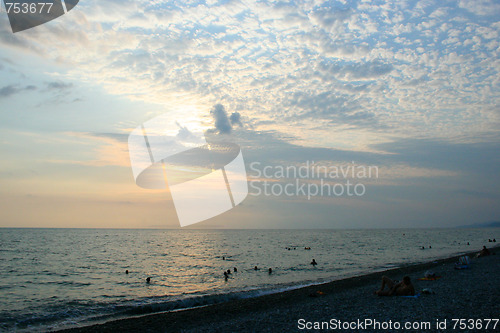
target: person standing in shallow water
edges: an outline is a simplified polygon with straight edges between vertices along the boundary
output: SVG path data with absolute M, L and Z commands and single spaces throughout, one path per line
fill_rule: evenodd
M 317 263 L 314 258 L 313 260 L 312 258 L 312 262 L 310 264 L 314 266 L 318 265 L 317 264 Z

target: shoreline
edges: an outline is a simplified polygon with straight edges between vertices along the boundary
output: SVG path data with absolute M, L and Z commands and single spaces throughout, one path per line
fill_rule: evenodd
M 256 330 L 298 330 L 297 321 L 300 316 L 305 317 L 314 309 L 324 322 L 335 317 L 335 309 L 345 307 L 364 299 L 357 308 L 344 313 L 361 319 L 363 312 L 379 310 L 379 305 L 370 308 L 369 303 L 385 303 L 416 301 L 412 303 L 439 298 L 437 291 L 435 295 L 423 295 L 416 299 L 411 300 L 400 297 L 378 297 L 372 294 L 378 287 L 383 274 L 399 280 L 404 275 L 410 275 L 418 293 L 423 289 L 447 286 L 452 290 L 458 290 L 462 287 L 457 276 L 464 276 L 476 280 L 490 273 L 494 285 L 500 270 L 498 254 L 476 259 L 475 255 L 480 251 L 474 251 L 425 263 L 404 265 L 394 268 L 366 274 L 264 295 L 255 297 L 238 299 L 204 306 L 123 318 L 85 326 L 59 330 L 56 332 L 78 332 L 145 331 L 150 332 L 169 331 L 225 331 L 237 327 L 242 331 L 246 325 L 249 331 Z M 499 314 L 499 306 L 495 301 L 500 293 L 498 286 L 494 291 L 489 290 L 485 295 L 492 294 L 489 302 L 483 298 L 477 301 L 493 309 L 493 313 Z M 472 268 L 465 270 L 454 270 L 454 265 L 462 255 L 468 255 L 472 260 Z M 431 270 L 444 277 L 436 281 L 415 281 L 419 277 L 423 277 L 426 270 Z M 470 310 L 466 308 L 457 308 L 453 318 L 467 318 L 458 316 L 458 312 Z M 490 249 L 491 253 L 499 252 L 500 245 Z M 437 312 L 434 320 L 445 317 Z M 323 308 L 317 309 L 318 303 L 323 304 Z M 397 309 L 387 308 L 388 313 Z M 396 319 L 397 312 L 390 319 Z M 483 287 L 476 283 L 473 287 Z M 376 311 L 373 315 L 382 315 Z M 255 323 L 255 319 L 260 317 L 259 321 Z

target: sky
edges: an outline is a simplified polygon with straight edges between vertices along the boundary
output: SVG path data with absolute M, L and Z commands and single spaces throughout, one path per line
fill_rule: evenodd
M 500 4 L 495 0 L 459 1 L 202 1 L 82 0 L 73 10 L 51 22 L 13 34 L 4 7 L 0 16 L 0 227 L 143 228 L 178 228 L 179 223 L 170 190 L 144 189 L 135 183 L 127 144 L 130 133 L 145 122 L 165 114 L 180 121 L 197 120 L 207 134 L 239 145 L 245 162 L 250 193 L 243 202 L 227 212 L 191 226 L 199 228 L 402 228 L 451 227 L 500 220 Z M 314 187 L 323 184 L 347 191 L 347 182 L 358 186 L 358 195 L 314 194 Z M 281 177 L 279 169 L 298 170 L 322 168 L 329 174 Z M 370 165 L 378 171 L 370 177 L 343 171 L 366 171 Z M 293 195 L 278 192 L 288 185 Z M 296 191 L 302 185 L 309 189 L 307 193 Z M 266 196 L 265 186 L 276 191 Z

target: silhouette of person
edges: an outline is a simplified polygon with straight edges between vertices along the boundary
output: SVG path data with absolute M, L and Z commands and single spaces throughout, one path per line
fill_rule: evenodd
M 490 252 L 484 245 L 483 248 L 478 255 L 478 257 L 489 256 L 490 254 Z
M 412 285 L 410 277 L 406 276 L 404 277 L 402 282 L 397 283 L 386 276 L 382 276 L 382 282 L 381 286 L 379 290 L 375 292 L 376 295 L 381 296 L 390 296 L 394 295 L 399 296 L 410 296 L 415 295 L 415 290 L 413 285 Z M 384 290 L 387 285 L 388 290 Z

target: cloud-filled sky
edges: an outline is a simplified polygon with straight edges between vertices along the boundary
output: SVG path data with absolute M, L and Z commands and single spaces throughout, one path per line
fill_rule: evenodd
M 5 11 L 0 16 L 0 227 L 178 227 L 174 206 L 168 191 L 148 190 L 136 186 L 131 171 L 127 143 L 129 132 L 146 121 L 165 113 L 182 120 L 199 119 L 210 133 L 225 136 L 241 146 L 249 174 L 255 173 L 249 165 L 302 167 L 309 162 L 320 166 L 377 165 L 378 178 L 355 180 L 364 184 L 367 192 L 358 197 L 251 195 L 233 210 L 196 225 L 202 227 L 251 228 L 448 227 L 500 219 L 500 37 L 500 4 L 493 0 L 461 1 L 194 1 L 82 0 L 71 12 L 44 25 L 13 34 Z M 294 179 L 272 179 L 273 184 L 286 184 Z M 321 180 L 311 177 L 302 181 L 310 185 Z

